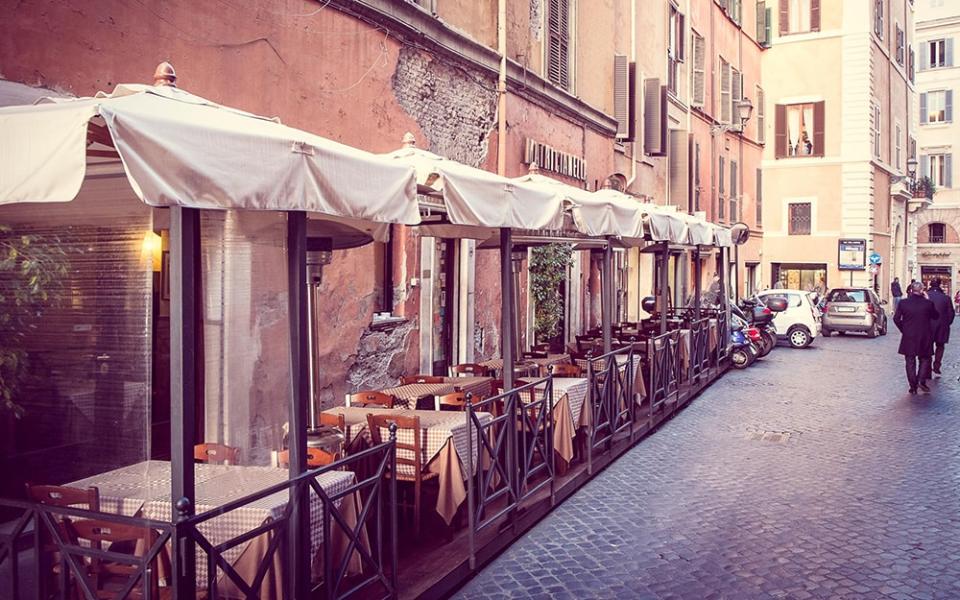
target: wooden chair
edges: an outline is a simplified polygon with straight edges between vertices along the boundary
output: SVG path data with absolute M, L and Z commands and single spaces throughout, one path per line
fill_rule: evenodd
M 571 364 L 559 364 L 550 365 L 550 372 L 556 377 L 581 377 L 581 368 L 579 365 Z
M 543 352 L 545 353 L 549 351 L 550 343 L 542 343 L 540 344 L 536 344 L 531 347 L 531 351 L 538 352 Z
M 400 379 L 401 385 L 418 384 L 429 384 L 444 383 L 444 378 L 439 376 L 421 375 L 414 375 L 410 376 L 402 376 Z
M 308 447 L 306 455 L 306 467 L 313 469 L 331 464 L 337 460 L 337 455 L 329 452 L 320 448 Z M 278 458 L 279 464 L 281 468 L 287 468 L 289 465 L 289 450 L 284 450 L 279 453 Z
M 532 351 L 528 352 L 522 352 L 521 357 L 525 359 L 543 359 L 548 358 L 548 353 L 545 351 Z
M 381 428 L 388 429 L 391 423 L 395 423 L 397 427 L 396 460 L 397 472 L 390 475 L 396 477 L 397 482 L 407 482 L 413 484 L 414 498 L 413 504 L 414 516 L 414 532 L 416 537 L 420 534 L 422 485 L 426 481 L 435 479 L 439 476 L 431 471 L 424 472 L 422 431 L 419 416 L 387 415 L 379 415 L 367 414 L 368 429 L 373 445 L 382 444 Z
M 348 428 L 345 423 L 345 418 L 344 414 L 336 414 L 321 412 L 320 415 L 320 424 L 322 425 L 336 428 L 340 430 L 343 436 L 343 447 L 342 451 L 346 454 L 351 442 Z
M 239 454 L 239 448 L 224 445 L 215 443 L 204 443 L 195 445 L 194 452 L 195 461 L 203 463 L 218 464 L 227 464 L 234 465 L 238 464 Z
M 149 528 L 95 519 L 66 521 L 66 526 L 74 539 L 88 541 L 93 548 L 108 545 L 113 549 L 121 546 L 136 548 L 139 542 L 140 548 L 149 549 L 154 545 L 158 537 L 155 531 Z M 137 568 L 136 566 L 110 560 L 92 555 L 85 564 L 87 578 L 99 598 L 115 598 Z M 147 583 L 152 598 L 159 598 L 159 568 L 155 565 L 143 573 L 128 598 L 143 598 L 143 578 L 148 577 Z
M 78 508 L 100 512 L 98 487 L 89 487 L 85 489 L 64 486 L 44 485 L 37 485 L 26 483 L 26 495 L 29 500 L 42 504 L 53 506 Z M 59 581 L 60 566 L 59 547 L 46 527 L 41 526 L 41 573 L 51 576 L 51 582 Z M 60 527 L 61 536 L 65 542 L 72 544 L 77 543 L 70 531 L 64 525 L 66 518 L 60 518 L 55 520 Z
M 473 363 L 464 363 L 451 367 L 451 371 L 454 376 L 490 376 L 490 369 L 482 365 Z
M 459 392 L 455 392 L 437 397 L 439 410 L 443 410 L 445 408 L 461 411 L 465 410 L 467 402 L 467 392 Z M 476 404 L 484 399 L 480 396 L 474 395 L 472 399 L 472 404 Z
M 364 407 L 377 407 L 390 409 L 394 408 L 394 398 L 390 395 L 374 391 L 362 391 L 353 394 L 348 397 L 348 401 L 349 406 Z

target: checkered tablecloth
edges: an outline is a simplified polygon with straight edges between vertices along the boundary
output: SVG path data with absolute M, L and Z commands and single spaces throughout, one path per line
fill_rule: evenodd
M 452 383 L 414 383 L 378 390 L 382 393 L 390 395 L 395 398 L 394 407 L 398 409 L 407 409 L 411 407 L 411 403 L 416 408 L 417 401 L 421 398 L 444 395 L 454 392 L 456 386 Z
M 469 392 L 479 397 L 486 397 L 490 395 L 492 387 L 493 378 L 489 377 L 467 376 L 462 377 L 447 377 L 443 379 L 447 383 L 451 383 L 455 386 L 457 391 Z
M 515 362 L 514 369 L 515 374 L 524 375 L 536 375 L 539 369 L 539 365 L 527 362 L 525 358 L 523 362 Z M 502 378 L 503 368 L 503 359 L 496 358 L 478 363 L 483 366 L 491 369 L 497 374 L 498 378 Z
M 451 438 L 458 457 L 466 472 L 468 449 L 468 432 L 473 437 L 474 458 L 473 465 L 477 464 L 477 454 L 479 442 L 476 436 L 476 428 L 467 426 L 466 413 L 450 411 L 402 410 L 378 409 L 356 407 L 337 407 L 323 412 L 344 415 L 350 438 L 355 440 L 358 435 L 368 438 L 366 414 L 383 414 L 420 417 L 421 433 L 421 461 L 424 466 L 428 465 L 447 443 Z M 409 430 L 397 430 L 398 443 L 413 444 L 413 432 Z M 414 470 L 408 465 L 398 465 L 398 472 L 412 476 Z M 492 415 L 485 413 L 476 413 L 483 424 L 492 419 Z M 398 457 L 414 458 L 412 452 L 405 450 L 398 450 Z M 386 441 L 389 437 L 389 430 L 382 428 L 380 438 Z
M 588 380 L 584 378 L 555 378 L 553 380 L 553 401 L 554 407 L 565 398 L 568 400 L 572 418 L 574 424 L 579 423 L 581 414 L 588 391 Z M 545 383 L 535 386 L 533 397 L 529 390 L 520 393 L 521 400 L 528 403 L 541 398 L 545 388 Z
M 171 484 L 170 463 L 163 461 L 147 461 L 71 483 L 73 487 L 97 486 L 100 493 L 101 510 L 132 516 L 136 515 L 153 520 L 169 522 L 171 518 L 170 488 Z M 287 480 L 288 470 L 269 467 L 249 467 L 225 465 L 197 464 L 195 468 L 195 512 L 199 514 L 212 510 L 229 502 Z M 217 546 L 256 528 L 271 519 L 277 519 L 284 513 L 289 496 L 285 490 L 263 498 L 200 524 L 198 529 L 212 545 Z M 355 480 L 353 472 L 333 471 L 321 475 L 316 479 L 327 494 L 332 495 L 347 489 Z M 315 493 L 310 492 L 311 523 L 311 553 L 315 555 L 323 541 L 322 503 Z M 203 551 L 198 549 L 197 572 L 197 584 L 206 586 L 207 562 Z M 246 548 L 246 544 L 240 544 L 222 553 L 224 557 L 232 565 Z

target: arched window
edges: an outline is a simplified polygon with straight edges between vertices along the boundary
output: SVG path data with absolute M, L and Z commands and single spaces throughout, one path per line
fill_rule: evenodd
M 946 239 L 946 228 L 944 223 L 930 223 L 928 226 L 928 239 L 929 243 L 945 243 Z

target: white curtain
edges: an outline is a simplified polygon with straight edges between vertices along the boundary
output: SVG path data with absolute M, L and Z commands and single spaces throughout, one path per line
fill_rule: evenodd
M 801 110 L 799 106 L 791 106 L 787 108 L 788 144 L 788 154 L 792 154 L 796 153 L 796 149 L 800 138 L 800 124 Z
M 789 7 L 789 31 L 793 33 L 810 31 L 810 0 L 790 0 Z
M 813 148 L 814 138 L 814 126 L 813 105 L 805 105 L 803 108 L 803 116 L 802 131 L 806 134 L 806 138 L 811 144 L 810 148 Z M 803 153 L 810 153 L 804 149 Z

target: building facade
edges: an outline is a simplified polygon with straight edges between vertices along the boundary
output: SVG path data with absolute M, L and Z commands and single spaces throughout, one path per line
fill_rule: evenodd
M 768 135 L 763 161 L 764 225 L 763 262 L 767 285 L 816 290 L 852 285 L 873 287 L 886 299 L 893 276 L 909 279 L 908 240 L 910 213 L 918 208 L 904 182 L 916 132 L 914 75 L 918 48 L 914 36 L 914 2 L 910 0 L 847 0 L 839 3 L 816 0 L 768 0 L 769 47 L 762 55 Z M 871 268 L 868 256 L 875 253 L 880 263 Z
M 960 89 L 960 67 L 954 59 L 954 45 L 960 38 L 960 4 L 943 0 L 917 0 L 917 45 L 919 54 L 917 78 L 920 120 L 917 137 L 919 157 L 919 176 L 928 178 L 934 190 L 932 204 L 915 219 L 914 228 L 916 237 L 915 262 L 912 276 L 927 282 L 935 277 L 943 281 L 945 289 L 953 295 L 960 284 L 960 185 L 953 183 L 954 156 L 960 149 L 960 117 L 954 118 L 954 98 Z

